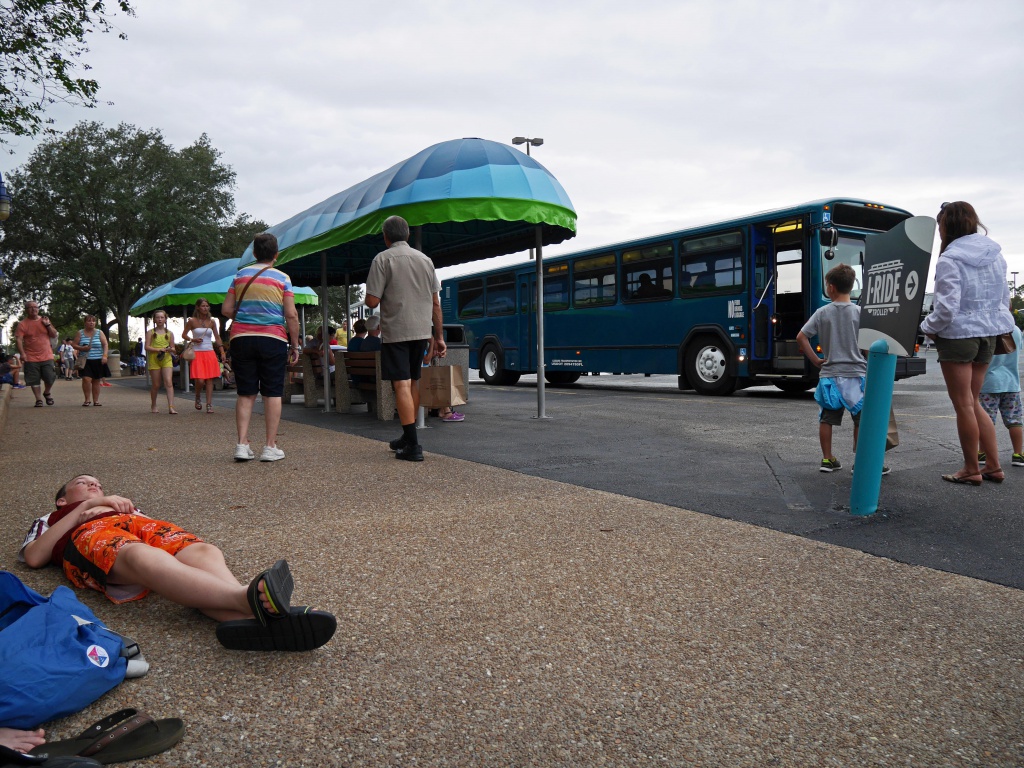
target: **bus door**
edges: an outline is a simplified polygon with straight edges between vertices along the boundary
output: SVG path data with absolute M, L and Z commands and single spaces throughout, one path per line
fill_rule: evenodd
M 775 300 L 775 276 L 774 263 L 771 257 L 772 245 L 771 230 L 766 227 L 755 226 L 752 233 L 753 273 L 751 302 L 752 312 L 750 335 L 751 342 L 750 355 L 753 360 L 770 360 L 772 355 L 772 326 L 771 319 L 774 312 Z
M 807 245 L 803 219 L 796 219 L 754 226 L 754 307 L 752 356 L 756 359 L 771 359 L 770 371 L 777 374 L 802 375 L 806 373 L 805 361 L 796 340 L 797 334 L 808 317 Z
M 536 370 L 536 354 L 537 350 L 536 335 L 536 275 L 532 273 L 519 274 L 518 281 L 519 306 L 518 317 L 519 331 L 518 335 L 520 367 L 520 371 L 531 371 Z

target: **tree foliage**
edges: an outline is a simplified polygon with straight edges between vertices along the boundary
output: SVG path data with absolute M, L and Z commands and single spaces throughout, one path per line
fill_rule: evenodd
M 0 290 L 8 311 L 15 310 L 25 296 L 33 295 L 46 305 L 58 326 L 88 312 L 103 318 L 114 315 L 120 339 L 128 339 L 128 309 L 146 292 L 219 257 L 226 246 L 239 256 L 248 242 L 238 245 L 250 227 L 266 227 L 244 215 L 232 221 L 234 175 L 205 135 L 178 152 L 166 143 L 159 130 L 143 130 L 124 124 L 110 130 L 95 122 L 83 122 L 67 133 L 41 143 L 24 166 L 9 175 L 10 186 L 18 204 L 17 214 L 5 223 L 5 237 L 0 243 L 0 267 L 9 277 Z
M 5 135 L 34 136 L 40 133 L 53 133 L 52 120 L 43 116 L 47 106 L 58 101 L 89 107 L 95 106 L 99 85 L 94 79 L 78 76 L 78 67 L 85 71 L 91 68 L 81 60 L 89 51 L 85 41 L 88 34 L 98 31 L 108 33 L 113 30 L 109 9 L 102 0 L 0 0 L 0 143 L 8 143 Z M 125 15 L 134 16 L 134 11 L 128 0 L 118 0 L 116 5 Z

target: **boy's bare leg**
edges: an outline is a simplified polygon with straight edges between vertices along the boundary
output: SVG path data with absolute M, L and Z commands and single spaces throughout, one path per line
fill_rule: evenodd
M 205 543 L 192 544 L 175 557 L 159 549 L 140 543 L 132 543 L 121 549 L 108 575 L 109 582 L 116 584 L 139 584 L 176 603 L 199 610 L 217 621 L 253 618 L 246 597 L 246 590 L 223 564 L 223 557 L 217 548 Z M 189 550 L 196 550 L 183 561 L 182 557 Z M 261 593 L 265 607 L 270 607 Z M 201 567 L 191 563 L 202 563 Z
M 832 449 L 832 434 L 833 430 L 832 425 L 823 422 L 819 422 L 819 440 L 822 452 L 823 459 L 829 459 L 833 458 Z
M 1010 436 L 1013 453 L 1017 454 L 1021 454 L 1024 449 L 1022 446 L 1022 438 L 1024 438 L 1024 428 L 1018 424 L 1007 428 Z
M 0 727 L 0 745 L 4 746 L 22 753 L 27 753 L 37 746 L 45 743 L 45 735 L 42 728 L 31 731 L 7 728 Z

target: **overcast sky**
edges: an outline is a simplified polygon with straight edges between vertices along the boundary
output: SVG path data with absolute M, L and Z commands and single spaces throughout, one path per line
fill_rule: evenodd
M 440 141 L 471 136 L 506 142 L 517 134 L 545 139 L 533 153 L 563 184 L 578 213 L 578 236 L 549 254 L 629 239 L 820 198 L 850 195 L 932 216 L 943 200 L 970 200 L 1024 283 L 1024 161 L 1019 141 L 1024 130 L 1024 4 L 1021 0 L 816 2 L 809 0 L 666 2 L 446 2 L 343 3 L 330 1 L 136 0 L 137 17 L 114 19 L 128 39 L 96 35 L 89 56 L 104 104 L 93 110 L 51 109 L 60 130 L 86 119 L 158 129 L 179 149 L 205 132 L 237 173 L 237 209 L 274 224 Z M 36 142 L 20 140 L 0 171 L 25 162 Z

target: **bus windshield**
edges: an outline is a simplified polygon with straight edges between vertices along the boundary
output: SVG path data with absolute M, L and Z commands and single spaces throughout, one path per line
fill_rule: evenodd
M 837 246 L 833 249 L 835 256 L 831 259 L 826 259 L 825 254 L 828 249 L 822 246 L 822 283 L 821 290 L 825 295 L 825 286 L 824 277 L 829 270 L 842 263 L 850 265 L 856 274 L 854 289 L 851 293 L 851 299 L 855 302 L 859 299 L 862 285 L 862 276 L 865 244 L 863 239 L 840 235 Z

